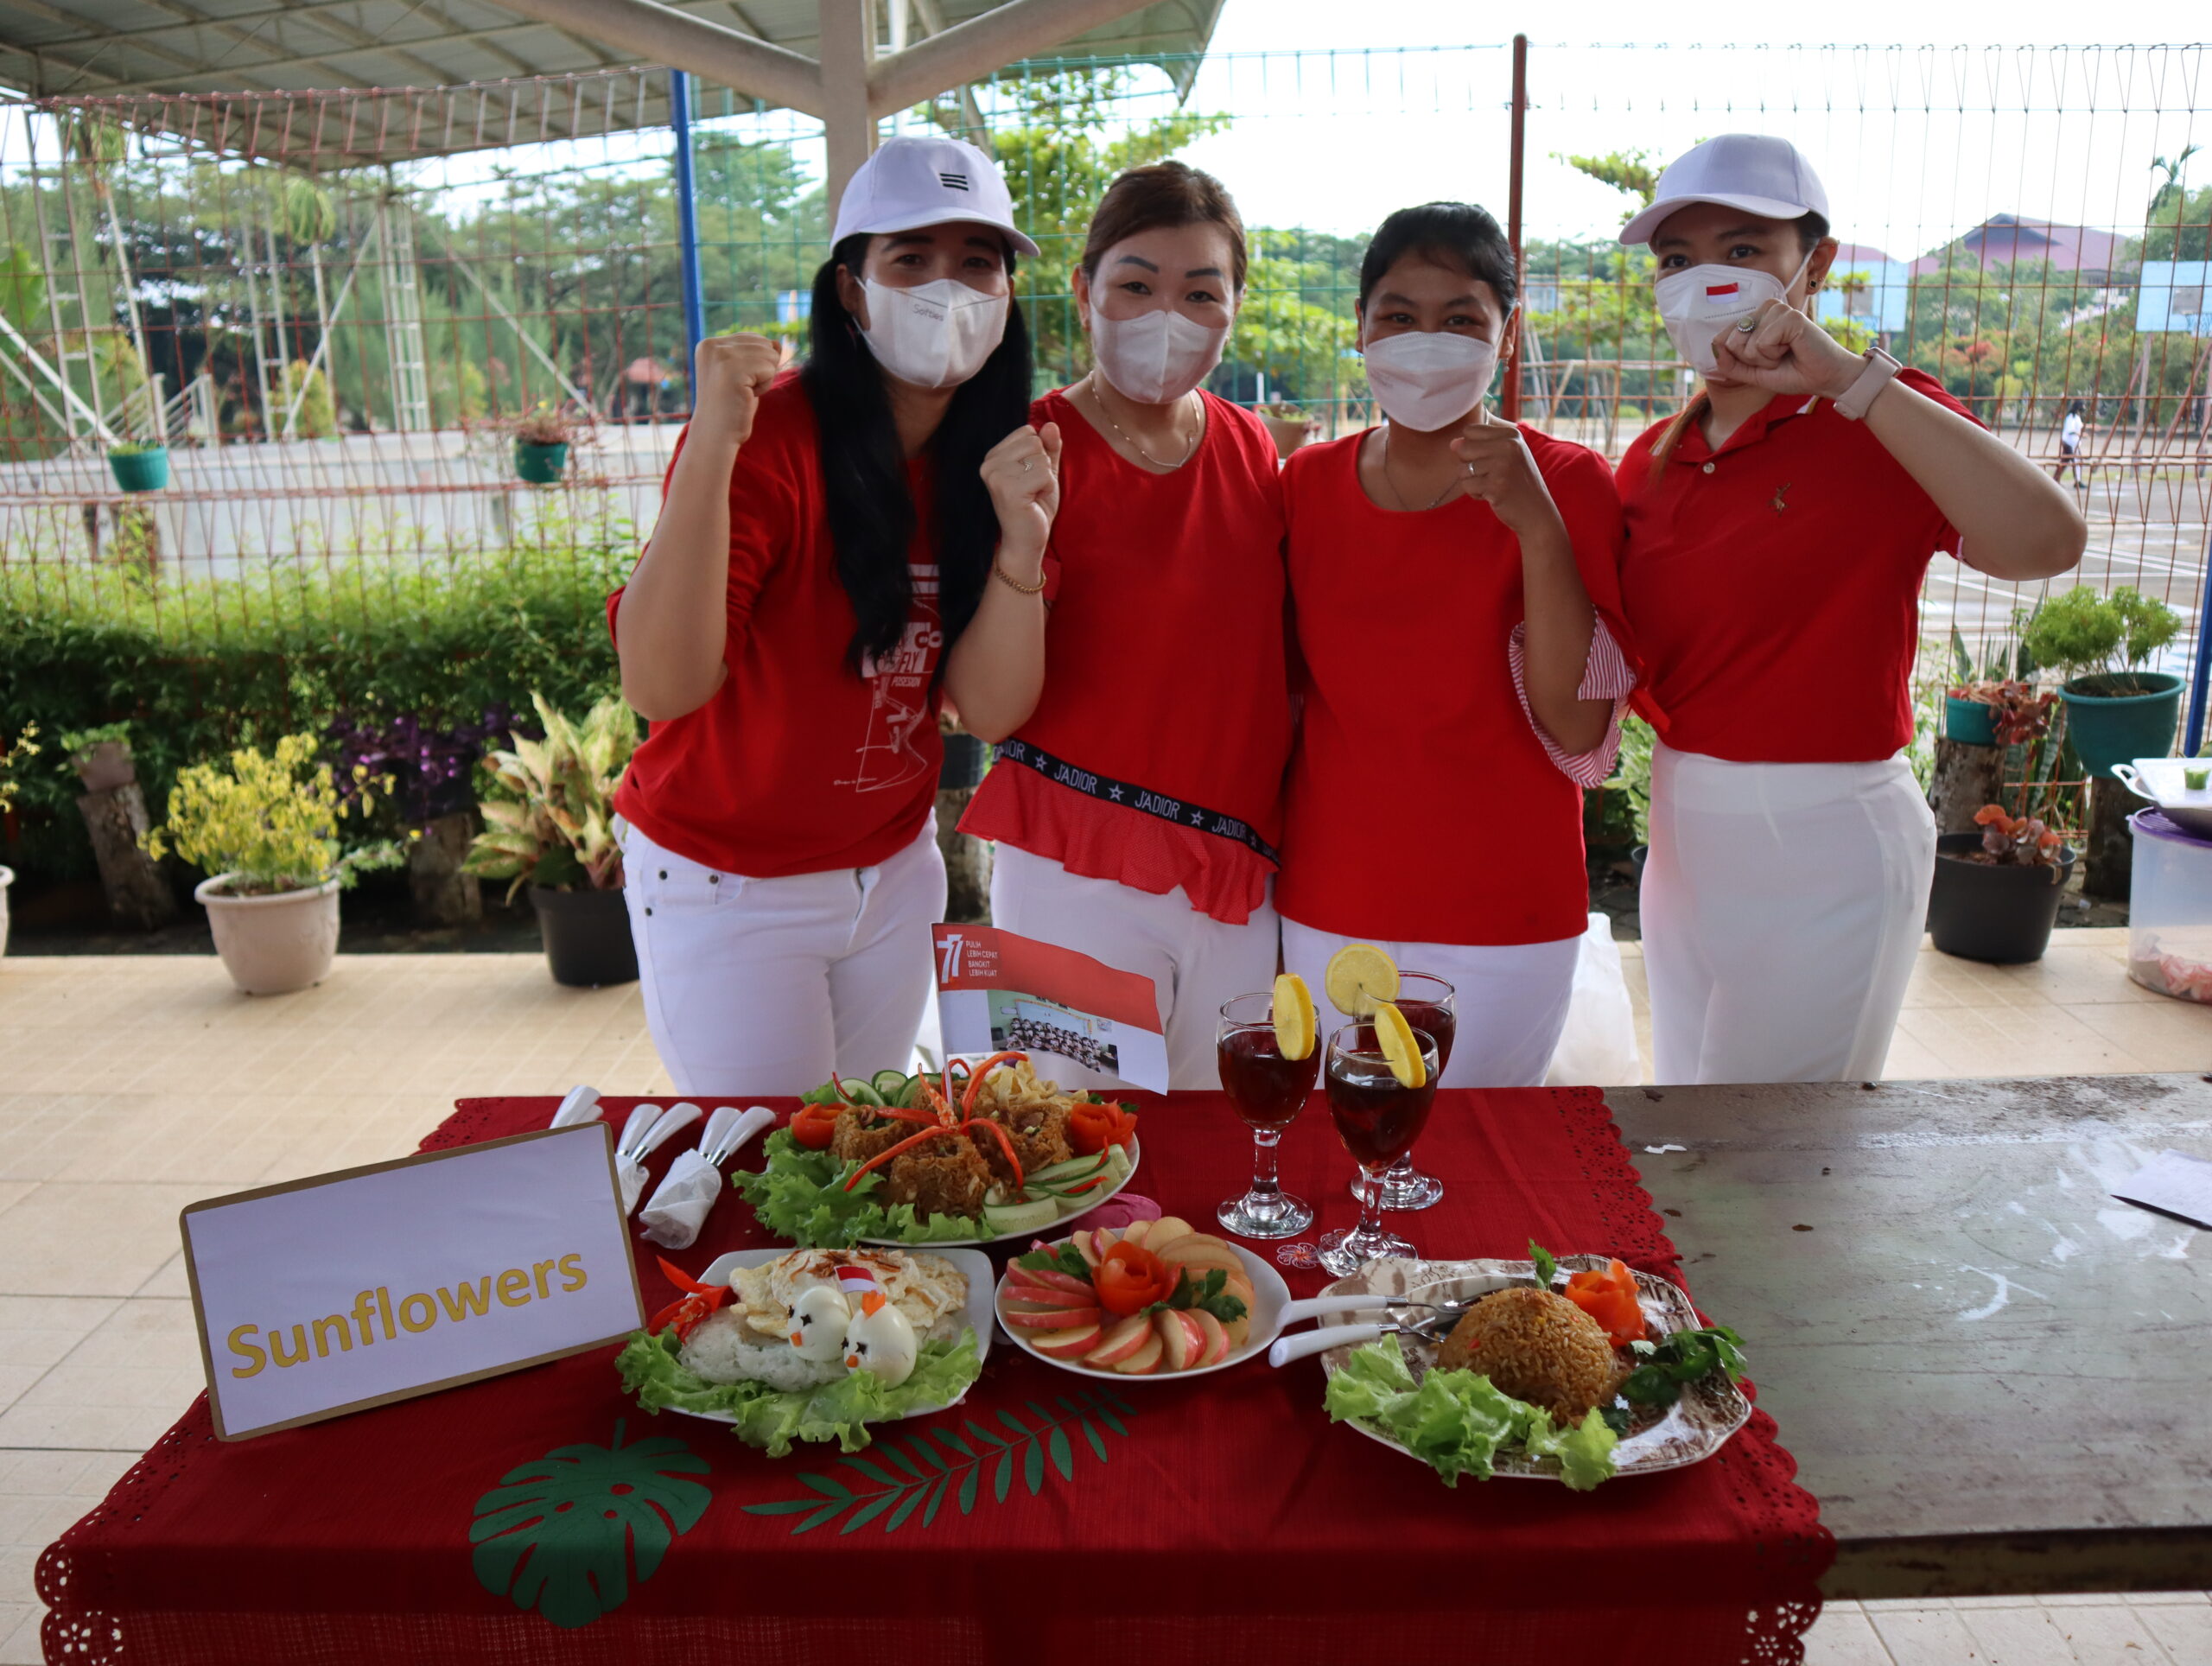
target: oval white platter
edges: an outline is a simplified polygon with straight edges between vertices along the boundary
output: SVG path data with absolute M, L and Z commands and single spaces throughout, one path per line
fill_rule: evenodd
M 992 1269 L 989 1259 L 976 1250 L 939 1245 L 899 1246 L 912 1252 L 941 1254 L 968 1278 L 968 1291 L 961 1317 L 975 1337 L 978 1361 L 986 1358 L 992 1343 L 995 1323 Z M 731 1272 L 738 1268 L 759 1266 L 797 1252 L 789 1248 L 768 1247 L 728 1252 L 713 1261 L 698 1277 L 701 1284 L 728 1284 Z M 889 1421 L 928 1415 L 960 1403 L 967 1396 L 965 1388 L 960 1396 L 942 1404 L 912 1409 Z M 665 1409 L 724 1424 L 734 1424 L 735 1415 L 725 1412 L 692 1411 L 672 1406 Z
M 1283 1328 L 1282 1311 L 1291 1299 L 1287 1286 L 1274 1268 L 1243 1246 L 1231 1243 L 1227 1245 L 1239 1256 L 1255 1291 L 1255 1310 L 1246 1345 L 1212 1365 L 1191 1370 L 1134 1375 L 1085 1366 L 1078 1361 L 1061 1359 L 1045 1354 L 1029 1342 L 1023 1327 L 1005 1326 L 1003 1332 L 1022 1351 L 1057 1369 L 1097 1380 L 1125 1383 L 1185 1381 L 1226 1370 L 1256 1356 L 1263 1356 Z M 1000 1282 L 995 1297 L 1003 1299 L 1011 1273 Z
M 1061 1216 L 1045 1228 L 1006 1233 L 987 1237 L 918 1243 L 887 1238 L 861 1238 L 855 1242 L 860 1245 L 902 1249 L 939 1250 L 950 1248 L 975 1248 L 1011 1242 L 1033 1240 L 1046 1232 L 1069 1233 L 1077 1227 L 1087 1215 L 1125 1190 L 1135 1175 L 1141 1159 L 1141 1140 L 1133 1134 L 1128 1145 L 1129 1170 L 1110 1188 L 1077 1211 Z
M 1685 1387 L 1679 1400 L 1655 1421 L 1634 1427 L 1614 1450 L 1618 1478 L 1681 1468 L 1714 1454 L 1749 1419 L 1751 1408 L 1741 1388 L 1724 1373 L 1716 1373 Z M 1535 1280 L 1534 1262 L 1496 1260 L 1432 1261 L 1386 1258 L 1367 1263 L 1358 1273 L 1327 1286 L 1325 1295 L 1360 1292 L 1441 1300 L 1464 1300 Z M 1647 1326 L 1655 1337 L 1700 1326 L 1701 1322 L 1686 1292 L 1669 1281 L 1632 1269 Z M 1498 1453 L 1494 1478 L 1560 1481 L 1557 1461 L 1513 1452 Z M 1433 1364 L 1437 1344 L 1402 1334 L 1398 1339 L 1416 1381 Z M 1609 1258 L 1588 1254 L 1558 1256 L 1557 1265 L 1563 1273 L 1605 1268 Z M 1402 1444 L 1353 1419 L 1349 1426 L 1372 1440 L 1412 1457 Z M 1332 1377 L 1351 1351 L 1340 1346 L 1319 1356 L 1325 1373 Z M 1344 1323 L 1364 1315 L 1338 1315 L 1326 1322 Z

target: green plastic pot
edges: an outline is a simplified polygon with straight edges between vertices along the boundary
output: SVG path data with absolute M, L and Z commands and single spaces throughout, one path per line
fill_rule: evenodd
M 126 493 L 142 493 L 163 489 L 169 481 L 169 455 L 164 447 L 131 453 L 110 453 L 107 460 L 118 488 Z
M 524 481 L 536 484 L 556 484 L 563 478 L 569 450 L 569 442 L 539 443 L 518 441 L 514 447 L 514 463 L 517 474 Z
M 2146 757 L 2163 757 L 2169 753 L 2177 732 L 2183 683 L 2178 676 L 2164 673 L 2135 673 L 2131 680 L 2147 691 L 2121 694 L 2101 692 L 2099 684 L 2109 686 L 2111 679 L 2102 675 L 2076 678 L 2061 687 L 2068 714 L 2068 735 L 2091 779 L 2108 777 L 2113 765 Z
M 1955 742 L 1988 747 L 1996 746 L 1994 722 L 1996 708 L 1987 703 L 1947 695 L 1944 735 Z

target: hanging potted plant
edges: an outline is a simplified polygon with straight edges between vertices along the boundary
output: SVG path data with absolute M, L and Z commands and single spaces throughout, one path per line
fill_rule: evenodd
M 463 872 L 510 881 L 508 900 L 527 886 L 554 980 L 566 985 L 591 987 L 633 981 L 639 974 L 625 900 L 621 855 L 613 828 L 613 795 L 638 741 L 635 715 L 618 696 L 601 700 L 580 723 L 571 722 L 536 693 L 532 697 L 545 732 L 542 741 L 515 737 L 511 748 L 487 752 L 482 766 L 489 779 L 478 803 L 486 825 L 472 845 Z
M 0 751 L 0 819 L 3 819 L 13 811 L 18 783 L 16 774 L 18 766 L 41 750 L 35 740 L 39 731 L 35 723 L 25 722 L 10 744 Z M 0 955 L 5 952 L 10 925 L 9 894 L 15 875 L 11 868 L 0 864 Z
M 346 811 L 331 766 L 313 761 L 318 745 L 312 735 L 281 736 L 270 754 L 250 747 L 232 751 L 226 764 L 200 764 L 180 772 L 163 826 L 147 834 L 143 848 L 156 859 L 173 852 L 210 873 L 193 893 L 207 911 L 217 951 L 238 989 L 250 995 L 296 992 L 321 980 L 333 964 L 340 932 L 340 894 L 365 869 L 396 866 L 404 859 L 395 843 L 385 841 L 343 850 L 337 824 Z
M 2079 586 L 2043 605 L 2029 625 L 2023 645 L 2037 663 L 2069 674 L 2059 692 L 2067 708 L 2069 737 L 2091 779 L 2107 778 L 2113 765 L 2143 757 L 2164 757 L 2171 747 L 2177 723 L 2182 679 L 2173 674 L 2146 671 L 2142 667 L 2179 633 L 2183 621 L 2171 607 L 2127 586 L 2102 597 L 2087 586 Z
M 543 401 L 535 410 L 512 421 L 513 462 L 517 475 L 527 483 L 557 484 L 565 472 L 570 449 L 579 434 L 589 429 L 588 419 L 565 413 Z
M 107 460 L 118 488 L 124 493 L 145 493 L 164 489 L 169 480 L 169 461 L 168 447 L 159 442 L 120 442 L 108 448 Z
M 1948 955 L 1993 963 L 2016 963 L 2039 959 L 2046 951 L 2076 852 L 2038 818 L 2012 816 L 1997 804 L 1986 804 L 1974 817 L 1981 831 L 1940 835 L 1927 923 L 1936 947 Z

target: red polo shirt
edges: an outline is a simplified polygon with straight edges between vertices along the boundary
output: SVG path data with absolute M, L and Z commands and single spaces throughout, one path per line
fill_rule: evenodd
M 853 672 L 844 660 L 856 619 L 836 570 L 810 403 L 795 374 L 779 382 L 761 398 L 752 434 L 740 450 L 731 476 L 725 681 L 702 707 L 676 719 L 655 723 L 632 760 L 615 798 L 615 809 L 657 843 L 714 869 L 760 879 L 879 864 L 912 842 L 933 809 L 942 758 L 934 671 L 942 646 L 927 457 L 909 462 L 906 480 L 918 506 L 909 559 L 913 590 L 905 638 L 895 650 Z M 621 592 L 608 598 L 610 632 Z
M 1918 640 L 1917 597 L 1933 552 L 1958 553 L 1959 536 L 1928 494 L 1863 423 L 1844 418 L 1825 399 L 1779 396 L 1713 449 L 1696 424 L 1686 428 L 1663 465 L 1655 471 L 1649 458 L 1662 423 L 1634 441 L 1616 472 L 1627 531 L 1620 590 L 1642 662 L 1644 697 L 1662 713 L 1669 747 L 1735 761 L 1849 762 L 1885 760 L 1911 741 L 1910 677 Z M 1925 373 L 1906 369 L 1883 398 L 1927 397 L 1969 415 Z

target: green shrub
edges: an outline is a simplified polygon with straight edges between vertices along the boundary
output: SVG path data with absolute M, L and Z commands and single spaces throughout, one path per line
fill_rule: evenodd
M 2073 678 L 2097 676 L 2105 693 L 2135 692 L 2136 680 L 2130 675 L 2178 635 L 2183 622 L 2174 609 L 2131 587 L 2119 587 L 2107 597 L 2087 586 L 2078 586 L 2042 605 L 2027 626 L 2022 645 L 2037 664 L 2050 666 Z
M 372 555 L 269 566 L 242 578 L 147 584 L 108 569 L 44 563 L 0 569 L 0 708 L 11 731 L 31 721 L 50 734 L 129 721 L 132 750 L 150 812 L 158 822 L 179 769 L 289 732 L 322 729 L 338 713 L 391 716 L 408 713 L 442 725 L 476 720 L 491 705 L 527 710 L 534 690 L 560 706 L 584 709 L 620 684 L 603 601 L 634 559 L 629 529 L 613 524 L 585 531 L 563 527 L 511 548 L 453 556 Z M 41 881 L 90 878 L 97 870 L 73 802 L 81 788 L 65 763 L 22 772 L 18 807 L 22 836 L 12 864 Z

